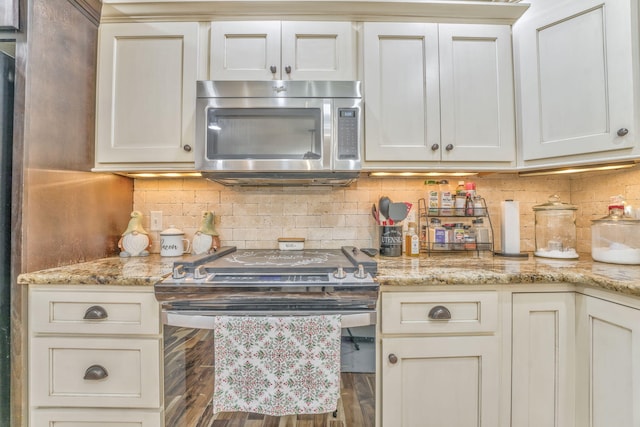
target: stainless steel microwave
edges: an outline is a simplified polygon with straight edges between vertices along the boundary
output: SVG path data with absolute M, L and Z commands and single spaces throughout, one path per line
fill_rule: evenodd
M 227 184 L 252 185 L 288 184 L 313 185 L 347 185 L 357 178 L 361 167 L 362 131 L 361 84 L 357 81 L 197 81 L 197 95 L 195 165 L 207 178 Z

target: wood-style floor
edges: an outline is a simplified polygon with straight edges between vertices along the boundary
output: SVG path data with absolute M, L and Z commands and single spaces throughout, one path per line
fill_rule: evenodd
M 165 328 L 165 419 L 166 427 L 375 427 L 375 375 L 367 373 L 341 373 L 341 396 L 336 417 L 332 413 L 317 415 L 297 415 L 278 417 L 238 412 L 213 414 L 212 403 L 214 367 L 212 362 L 213 348 L 212 332 L 205 330 L 195 330 L 179 328 Z

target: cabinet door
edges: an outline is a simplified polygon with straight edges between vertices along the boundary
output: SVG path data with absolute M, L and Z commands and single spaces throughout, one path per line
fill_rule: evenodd
M 287 69 L 292 70 L 288 73 L 288 78 L 299 80 L 357 80 L 356 69 L 356 56 L 355 31 L 351 22 L 303 22 L 287 21 L 282 23 L 282 58 L 281 65 L 283 79 Z
M 512 343 L 512 427 L 569 427 L 575 425 L 574 367 L 575 341 L 575 293 L 536 293 L 534 294 L 514 294 L 512 305 L 513 314 Z
M 280 33 L 281 25 L 279 21 L 249 21 L 245 22 L 227 21 L 223 22 L 212 22 L 211 31 L 210 77 L 214 80 L 265 80 L 280 79 L 281 72 L 280 65 Z M 271 72 L 271 67 L 275 67 L 275 73 Z
M 524 160 L 540 159 L 625 149 L 632 147 L 636 132 L 634 128 L 632 24 L 637 13 L 631 10 L 631 2 L 627 0 L 569 0 L 561 2 L 541 0 L 533 6 L 539 8 L 526 15 L 513 27 L 519 78 L 522 151 Z M 622 136 L 617 135 L 620 129 L 628 129 L 629 133 Z
M 54 409 L 36 409 L 31 412 L 29 425 L 32 427 L 106 427 L 158 427 L 164 425 L 161 412 L 157 411 L 124 410 L 120 409 L 60 409 L 56 408 Z
M 366 137 L 365 156 L 366 161 L 440 161 L 440 107 L 438 53 L 438 37 L 437 24 L 364 23 L 364 54 L 365 132 Z
M 194 162 L 191 150 L 195 136 L 195 83 L 197 74 L 198 23 L 117 23 L 100 25 L 97 101 L 96 163 Z
M 515 119 L 510 25 L 441 24 L 439 28 L 440 64 L 441 139 L 440 149 L 442 161 L 515 161 Z
M 499 358 L 499 340 L 495 337 L 430 337 L 426 338 L 390 338 L 382 340 L 382 426 L 415 427 L 440 427 L 445 426 L 466 427 L 499 426 L 499 389 L 500 381 Z
M 577 354 L 582 354 L 584 358 L 577 371 L 577 414 L 576 425 L 598 427 L 640 427 L 640 310 L 588 296 L 578 295 L 578 346 Z

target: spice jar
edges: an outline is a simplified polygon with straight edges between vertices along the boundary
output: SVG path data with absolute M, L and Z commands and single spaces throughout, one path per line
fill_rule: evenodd
M 561 202 L 557 195 L 552 195 L 549 199 L 547 203 L 533 207 L 535 214 L 535 250 L 534 255 L 542 257 L 553 258 L 562 258 L 566 259 L 579 258 L 576 249 L 576 228 L 575 223 L 577 206 Z

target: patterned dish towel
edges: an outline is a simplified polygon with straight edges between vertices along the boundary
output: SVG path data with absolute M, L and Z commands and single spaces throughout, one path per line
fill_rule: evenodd
M 336 410 L 340 391 L 340 363 L 341 317 L 337 315 L 325 316 L 257 317 L 224 316 L 216 317 L 214 328 L 215 362 L 215 384 L 213 400 L 213 412 L 249 412 L 277 416 L 297 414 L 319 414 Z

